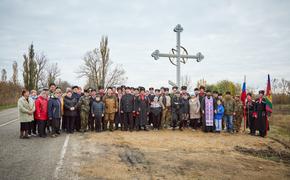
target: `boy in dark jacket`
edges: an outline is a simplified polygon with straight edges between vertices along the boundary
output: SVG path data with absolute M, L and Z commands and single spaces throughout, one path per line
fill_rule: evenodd
M 224 113 L 224 108 L 221 102 L 221 100 L 217 100 L 217 105 L 215 117 L 215 132 L 221 133 L 220 132 L 222 129 L 222 120 Z
M 104 103 L 101 100 L 101 99 L 100 95 L 97 95 L 94 101 L 91 102 L 91 111 L 92 121 L 95 122 L 95 131 L 97 132 L 101 132 L 102 127 L 101 126 L 102 118 L 104 115 L 104 111 L 105 111 L 104 107 Z

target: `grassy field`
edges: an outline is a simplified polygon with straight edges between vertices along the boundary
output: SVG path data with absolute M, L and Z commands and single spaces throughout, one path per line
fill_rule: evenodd
M 1 105 L 0 107 L 0 111 L 7 109 L 16 107 L 16 103 L 15 105 Z

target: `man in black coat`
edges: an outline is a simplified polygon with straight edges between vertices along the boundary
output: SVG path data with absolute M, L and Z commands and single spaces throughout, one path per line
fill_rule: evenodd
M 256 119 L 256 128 L 259 132 L 259 134 L 261 137 L 265 137 L 267 134 L 267 133 L 269 126 L 267 115 L 266 106 L 266 101 L 264 97 L 264 90 L 260 90 L 259 93 L 259 97 L 255 102 L 255 111 L 254 115 Z
M 138 117 L 138 121 L 136 122 L 136 126 L 137 130 L 140 130 L 142 126 L 146 132 L 147 128 L 146 129 L 147 122 L 147 117 L 149 113 L 149 99 L 146 95 L 145 97 L 145 88 L 143 87 L 140 88 L 140 93 L 138 97 L 137 98 L 135 106 L 137 111 Z
M 68 134 L 69 133 L 73 133 L 74 129 L 75 120 L 78 114 L 77 113 L 77 101 L 76 99 L 72 97 L 72 93 L 71 91 L 67 91 L 66 96 L 64 98 L 64 114 L 67 118 L 67 126 L 66 126 Z
M 121 101 L 121 105 L 120 110 L 121 108 L 121 113 L 123 114 L 124 122 L 124 130 L 126 131 L 129 129 L 132 133 L 134 126 L 133 117 L 133 113 L 135 113 L 135 108 L 134 97 L 131 93 L 130 87 L 126 87 L 125 91 L 126 91 L 125 95 L 122 96 Z M 129 128 L 128 126 L 129 124 Z
M 171 105 L 172 107 L 172 123 L 173 129 L 174 131 L 177 125 L 178 122 L 179 124 L 179 129 L 182 130 L 182 122 L 181 124 L 182 118 L 182 112 L 183 102 L 181 96 L 180 98 L 180 93 L 178 90 L 174 96 L 173 96 Z
M 153 102 L 155 96 L 154 89 L 155 88 L 151 87 L 149 89 L 149 93 L 148 97 L 149 101 L 149 107 L 151 104 L 151 102 Z M 149 120 L 148 124 L 151 125 L 152 122 L 153 124 L 153 117 L 151 112 L 149 112 Z
M 80 111 L 79 109 L 76 109 L 77 115 L 75 119 L 75 122 L 74 129 L 76 129 L 76 131 L 80 131 L 81 126 Z M 72 94 L 72 98 L 76 99 L 77 102 L 77 104 L 81 96 L 78 92 L 79 91 L 79 87 L 77 86 L 73 86 L 72 89 L 73 93 Z
M 250 131 L 250 135 L 255 135 L 256 128 L 255 125 L 255 116 L 254 118 L 255 112 L 255 102 L 256 101 L 252 100 L 252 95 L 253 94 L 249 93 L 248 92 L 246 102 L 245 107 L 246 105 L 246 110 L 247 126 L 249 127 Z

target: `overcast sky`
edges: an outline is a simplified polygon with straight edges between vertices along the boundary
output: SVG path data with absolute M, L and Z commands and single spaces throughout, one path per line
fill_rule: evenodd
M 102 35 L 108 35 L 112 61 L 116 64 L 121 64 L 126 71 L 128 79 L 127 84 L 133 86 L 168 86 L 168 80 L 176 81 L 176 71 L 175 66 L 171 65 L 168 59 L 162 58 L 156 61 L 151 57 L 151 53 L 156 49 L 166 53 L 176 46 L 176 34 L 172 31 L 176 24 L 181 24 L 184 29 L 181 35 L 181 45 L 185 47 L 190 54 L 195 54 L 200 51 L 204 54 L 205 58 L 201 63 L 191 60 L 180 68 L 183 75 L 189 75 L 194 84 L 200 79 L 205 78 L 210 84 L 225 79 L 241 83 L 245 74 L 247 78 L 247 85 L 256 88 L 265 88 L 266 80 L 268 73 L 273 77 L 290 79 L 290 0 L 263 0 L 259 1 L 251 0 L 232 1 L 228 0 L 177 1 L 157 0 L 119 0 L 48 0 L 0 0 L 0 67 L 8 70 L 8 76 L 11 76 L 12 63 L 15 59 L 22 68 L 23 56 L 26 52 L 30 43 L 34 43 L 36 52 L 43 52 L 51 62 L 58 62 L 61 70 L 61 79 L 66 80 L 73 84 L 85 85 L 85 80 L 76 78 L 76 72 L 82 63 L 82 58 L 86 52 L 97 47 Z M 22 79 L 22 74 L 19 74 L 19 79 Z

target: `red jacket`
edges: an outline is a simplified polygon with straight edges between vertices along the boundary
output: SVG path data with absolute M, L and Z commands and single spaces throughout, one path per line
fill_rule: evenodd
M 44 98 L 41 96 L 39 96 L 35 102 L 35 109 L 34 118 L 37 120 L 48 120 L 48 100 Z

